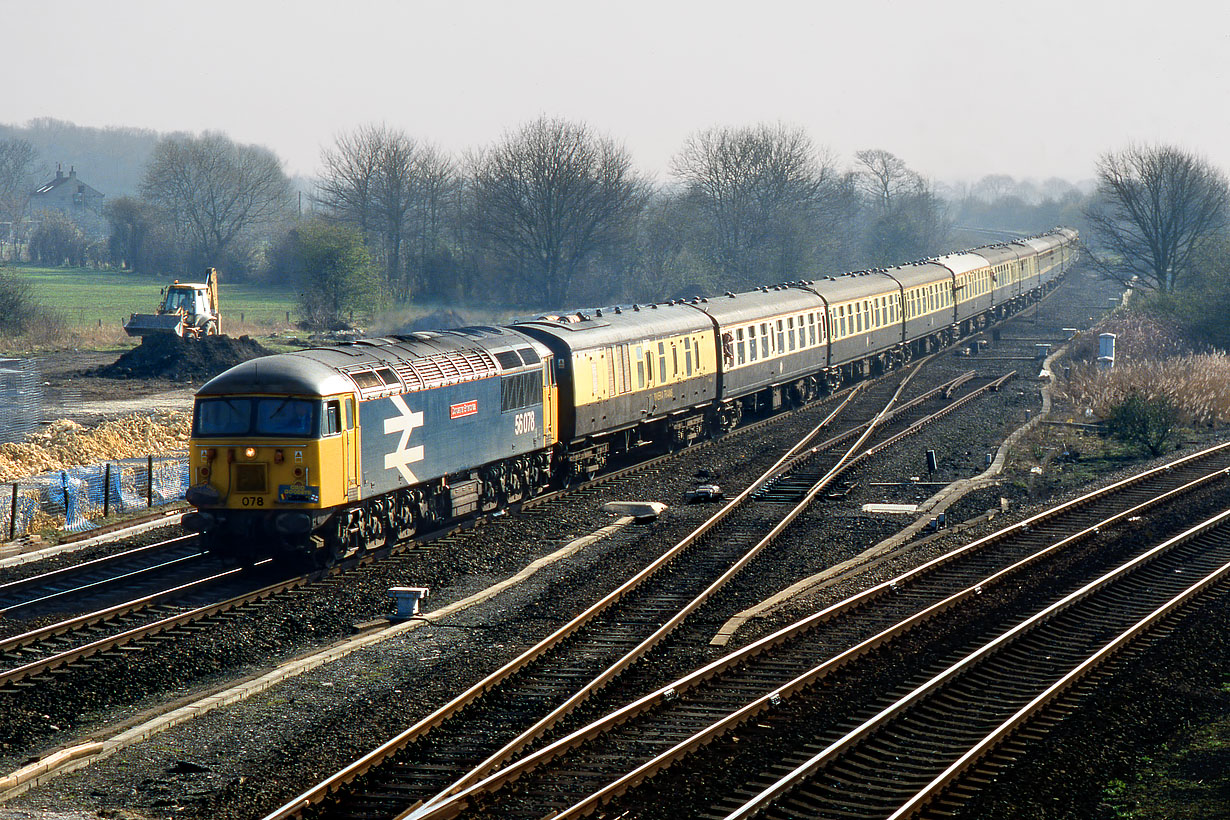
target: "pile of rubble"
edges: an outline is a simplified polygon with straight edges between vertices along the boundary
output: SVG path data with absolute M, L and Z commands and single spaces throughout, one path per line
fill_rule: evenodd
M 181 338 L 172 334 L 153 334 L 142 337 L 141 345 L 124 354 L 114 363 L 88 374 L 106 378 L 125 379 L 167 379 L 175 381 L 200 381 L 207 380 L 232 367 L 247 360 L 268 355 L 272 353 L 250 337 L 209 336 L 198 340 Z
M 21 442 L 0 443 L 0 482 L 10 482 L 55 470 L 153 454 L 167 454 L 186 449 L 191 429 L 191 414 L 187 412 L 166 412 L 153 415 L 135 415 L 105 422 L 93 428 L 85 428 L 69 420 L 59 420 Z

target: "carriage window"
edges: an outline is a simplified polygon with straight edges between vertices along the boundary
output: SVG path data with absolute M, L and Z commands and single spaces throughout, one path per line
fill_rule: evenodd
M 811 312 L 808 316 L 808 327 L 809 343 L 814 346 L 817 342 L 816 337 L 816 328 L 815 324 L 816 320 L 816 314 Z
M 737 360 L 740 365 L 745 364 L 746 358 L 746 345 L 744 335 L 744 330 L 741 328 L 735 331 L 736 335 Z
M 344 403 L 345 415 L 345 430 L 353 430 L 355 426 L 355 415 L 353 405 L 353 398 L 346 398 Z
M 794 328 L 794 318 L 790 316 L 787 320 L 788 334 L 788 347 L 792 352 L 796 346 L 796 342 Z M 779 328 L 780 326 L 780 319 L 779 321 Z
M 760 327 L 761 335 L 761 352 L 762 358 L 766 358 L 769 356 L 770 348 L 770 342 L 769 327 L 768 323 L 761 323 Z
M 691 339 L 684 339 L 685 365 L 685 374 L 690 377 L 693 372 L 693 353 Z
M 658 346 L 659 380 L 659 384 L 665 384 L 667 379 L 667 367 L 665 351 L 665 344 L 659 341 Z

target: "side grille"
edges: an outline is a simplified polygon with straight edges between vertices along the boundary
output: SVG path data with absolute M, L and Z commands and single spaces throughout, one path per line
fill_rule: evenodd
M 234 491 L 244 493 L 262 493 L 267 492 L 266 465 L 262 464 L 233 464 L 234 474 Z

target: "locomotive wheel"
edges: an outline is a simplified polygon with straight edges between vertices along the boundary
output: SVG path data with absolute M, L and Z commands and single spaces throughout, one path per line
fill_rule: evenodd
M 381 499 L 373 502 L 364 514 L 364 528 L 366 532 L 366 547 L 381 547 L 387 545 L 392 534 L 385 501 Z
M 417 529 L 413 503 L 410 497 L 404 493 L 399 493 L 392 503 L 391 532 L 396 540 L 407 539 L 413 535 Z

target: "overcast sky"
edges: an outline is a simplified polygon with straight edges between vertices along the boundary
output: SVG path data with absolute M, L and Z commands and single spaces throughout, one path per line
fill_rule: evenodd
M 922 0 L 676 2 L 672 0 L 449 2 L 393 2 L 389 0 L 206 0 L 0 0 L 5 76 L 0 96 L 0 122 L 18 124 L 43 115 L 86 125 L 138 126 L 163 131 L 222 130 L 238 141 L 264 144 L 279 153 L 291 173 L 314 175 L 322 146 L 363 123 L 382 122 L 454 152 L 481 145 L 542 114 L 583 121 L 627 145 L 641 168 L 665 179 L 670 159 L 691 131 L 765 121 L 799 125 L 847 164 L 858 148 L 883 147 L 936 181 L 974 180 L 989 172 L 1036 178 L 1089 179 L 1098 153 L 1135 141 L 1179 143 L 1230 170 L 1230 11 L 1217 2 Z

